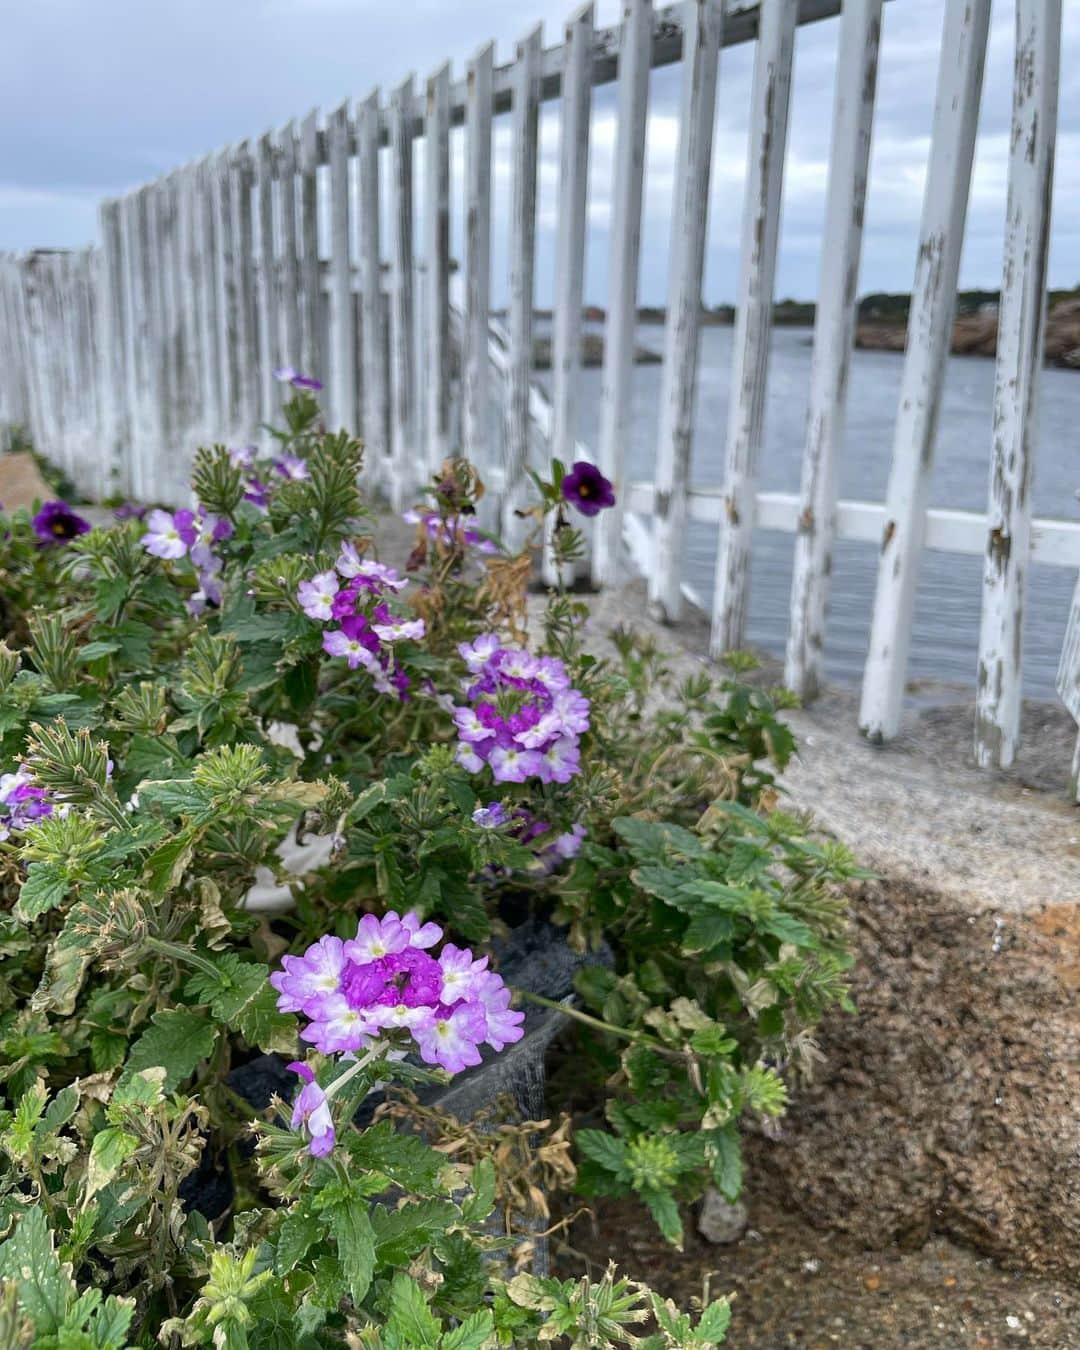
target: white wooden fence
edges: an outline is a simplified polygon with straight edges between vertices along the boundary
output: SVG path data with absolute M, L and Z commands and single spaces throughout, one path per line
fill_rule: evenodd
M 837 500 L 883 7 L 882 0 L 690 0 L 655 11 L 650 0 L 625 0 L 622 23 L 597 29 L 591 4 L 571 16 L 561 45 L 544 49 L 538 28 L 523 39 L 509 65 L 495 66 L 492 46 L 481 48 L 460 80 L 444 65 L 417 91 L 411 76 L 385 99 L 379 93 L 231 147 L 101 206 L 101 247 L 0 259 L 0 421 L 26 425 L 36 444 L 88 491 L 182 501 L 192 448 L 202 440 L 252 440 L 277 407 L 272 370 L 288 363 L 327 380 L 330 418 L 365 435 L 371 480 L 399 507 L 446 453 L 462 446 L 492 480 L 510 536 L 530 460 L 591 454 L 576 440 L 592 86 L 617 82 L 617 130 L 598 463 L 618 483 L 619 507 L 598 520 L 591 554 L 595 580 L 612 582 L 628 546 L 661 616 L 675 621 L 683 604 L 682 541 L 687 520 L 715 524 L 718 537 L 712 647 L 718 654 L 743 642 L 753 527 L 797 536 L 785 678 L 808 698 L 819 686 L 834 540 L 876 540 L 882 549 L 859 722 L 869 738 L 886 739 L 898 732 L 918 569 L 924 548 L 985 556 L 975 741 L 979 763 L 1008 765 L 1018 745 L 1025 576 L 1031 560 L 1080 568 L 1080 525 L 1032 518 L 1029 496 L 1045 316 L 1045 281 L 1058 84 L 1061 0 L 1016 0 L 1016 75 L 987 513 L 928 508 L 929 484 L 976 135 L 991 0 L 945 0 L 937 97 L 889 487 L 885 503 Z M 797 495 L 757 490 L 792 70 L 798 25 L 837 15 L 838 61 L 802 487 Z M 696 489 L 689 479 L 713 128 L 721 47 L 756 40 L 731 396 L 720 490 Z M 662 397 L 653 482 L 627 481 L 626 458 L 650 69 L 681 61 L 681 118 L 672 216 Z M 532 379 L 539 108 L 558 99 L 562 126 L 551 398 Z M 505 326 L 489 314 L 493 118 L 508 114 L 513 132 L 508 307 Z M 455 275 L 450 253 L 451 126 L 466 127 L 464 276 Z M 413 152 L 423 142 L 423 192 L 413 201 Z

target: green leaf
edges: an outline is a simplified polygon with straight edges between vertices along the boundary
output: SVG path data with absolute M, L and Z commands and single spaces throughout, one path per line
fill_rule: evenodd
M 100 640 L 87 643 L 80 648 L 77 654 L 77 661 L 83 664 L 88 664 L 101 658 L 109 656 L 120 650 L 121 644 L 117 641 L 109 641 Z
M 470 1181 L 472 1193 L 462 1206 L 462 1214 L 468 1222 L 481 1222 L 491 1214 L 495 1206 L 496 1196 L 496 1176 L 494 1164 L 490 1158 L 483 1158 L 474 1167 Z
M 758 925 L 762 930 L 781 940 L 803 948 L 816 949 L 820 947 L 819 939 L 805 922 L 781 911 L 777 911 Z
M 682 1251 L 683 1239 L 683 1229 L 676 1201 L 669 1192 L 655 1189 L 642 1189 L 639 1193 L 664 1237 L 678 1249 Z
M 234 952 L 225 952 L 211 958 L 217 975 L 201 970 L 189 978 L 185 988 L 189 997 L 209 1004 L 214 1018 L 229 1027 L 238 1029 L 248 1043 L 270 1052 L 275 1050 L 289 1052 L 295 1047 L 297 1028 L 295 1019 L 279 1012 L 276 1005 L 276 994 L 269 982 L 269 970 L 265 965 L 244 961 Z
M 741 1193 L 743 1182 L 743 1168 L 740 1136 L 736 1122 L 732 1121 L 726 1125 L 711 1131 L 706 1141 L 706 1154 L 711 1155 L 713 1180 L 721 1194 L 729 1203 L 734 1204 Z
M 402 1344 L 412 1350 L 420 1350 L 437 1345 L 441 1326 L 432 1314 L 417 1282 L 404 1273 L 397 1273 L 394 1278 L 390 1294 L 390 1314 L 386 1329 L 399 1337 Z
M 369 1215 L 367 1198 L 359 1195 L 349 1195 L 328 1205 L 322 1211 L 329 1221 L 331 1233 L 337 1245 L 338 1255 L 354 1306 L 359 1307 L 369 1291 L 375 1268 L 375 1235 Z
M 159 847 L 147 858 L 143 878 L 154 896 L 161 897 L 179 885 L 192 860 L 197 842 L 203 833 L 201 829 L 182 831 Z
M 209 1057 L 215 1042 L 216 1030 L 203 1013 L 179 1009 L 159 1011 L 151 1018 L 152 1023 L 133 1046 L 120 1082 L 125 1085 L 140 1070 L 161 1066 L 166 1070 L 162 1089 L 168 1094 L 191 1074 L 202 1059 Z
M 118 1126 L 110 1126 L 98 1132 L 93 1138 L 87 1167 L 84 1203 L 90 1199 L 116 1176 L 123 1164 L 139 1146 L 138 1138 Z
M 53 863 L 46 861 L 30 862 L 27 878 L 21 888 L 14 912 L 19 919 L 26 923 L 32 922 L 41 915 L 61 904 L 67 895 L 70 884 L 59 868 Z
M 481 1350 L 494 1337 L 494 1319 L 491 1310 L 486 1308 L 477 1311 L 453 1330 L 445 1334 L 441 1342 L 442 1350 Z
M 53 1245 L 53 1236 L 47 1225 L 43 1208 L 36 1207 L 24 1212 L 13 1234 L 0 1247 L 0 1277 L 12 1280 L 18 1288 L 20 1305 L 33 1322 L 36 1331 L 43 1336 L 55 1334 L 63 1324 L 68 1306 L 75 1292 L 72 1281 L 61 1265 Z
M 583 1153 L 590 1159 L 616 1175 L 625 1175 L 627 1145 L 624 1141 L 601 1130 L 585 1129 L 575 1133 L 575 1141 Z
M 725 1339 L 731 1320 L 731 1307 L 727 1299 L 720 1299 L 711 1303 L 703 1312 L 693 1334 L 693 1342 L 698 1345 L 718 1345 Z
M 326 1228 L 322 1217 L 307 1209 L 296 1207 L 287 1214 L 278 1229 L 274 1267 L 278 1275 L 284 1275 L 294 1268 L 307 1254 L 310 1249 L 325 1236 Z
M 371 1212 L 379 1263 L 384 1266 L 401 1266 L 429 1244 L 436 1235 L 444 1231 L 458 1216 L 458 1209 L 449 1200 L 426 1200 L 415 1203 L 407 1203 L 391 1211 L 377 1204 Z

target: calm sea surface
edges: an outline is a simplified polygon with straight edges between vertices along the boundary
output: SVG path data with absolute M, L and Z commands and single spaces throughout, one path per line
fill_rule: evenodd
M 974 685 L 983 559 L 928 551 L 924 556 L 914 620 L 909 676 L 967 686 Z M 949 360 L 931 491 L 932 506 L 986 510 L 994 363 L 983 357 L 954 357 Z M 846 441 L 840 467 L 840 496 L 871 501 L 884 501 L 902 364 L 896 353 L 855 351 L 851 376 Z M 810 330 L 781 328 L 773 333 L 760 489 L 798 492 L 811 359 Z M 1080 372 L 1048 369 L 1044 372 L 1034 487 L 1035 514 L 1077 519 L 1080 509 L 1073 492 L 1080 487 Z M 832 681 L 851 684 L 861 679 L 876 576 L 877 546 L 842 540 L 836 549 L 826 648 L 826 672 Z M 1053 700 L 1053 684 L 1075 577 L 1069 569 L 1036 565 L 1031 572 L 1024 647 L 1026 696 Z M 720 483 L 729 387 L 732 329 L 707 327 L 702 336 L 692 482 L 706 487 Z M 754 645 L 782 656 L 786 637 L 794 536 L 761 531 L 755 534 L 748 639 Z M 635 367 L 630 471 L 633 478 L 651 478 L 656 445 L 661 367 Z M 686 578 L 708 604 L 712 598 L 716 531 L 710 526 L 690 525 L 686 540 Z M 585 370 L 579 437 L 594 448 L 598 438 L 600 370 Z M 638 341 L 658 352 L 662 346 L 662 328 L 643 324 Z

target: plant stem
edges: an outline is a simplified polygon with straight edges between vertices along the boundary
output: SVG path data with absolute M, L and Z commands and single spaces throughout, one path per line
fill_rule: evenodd
M 176 944 L 154 937 L 147 937 L 144 944 L 151 949 L 179 961 L 194 966 L 217 980 L 221 980 L 221 972 L 209 961 L 190 949 L 184 948 Z

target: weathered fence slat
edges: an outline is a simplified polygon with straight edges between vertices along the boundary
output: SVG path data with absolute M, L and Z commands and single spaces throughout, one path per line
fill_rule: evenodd
M 493 44 L 488 44 L 469 62 L 467 76 L 465 222 L 466 304 L 462 358 L 463 384 L 463 450 L 483 470 L 488 470 L 491 456 L 489 397 L 489 349 L 492 113 Z
M 835 86 L 832 137 L 808 405 L 806 442 L 802 464 L 801 507 L 795 546 L 790 619 L 785 666 L 785 683 L 806 701 L 815 697 L 823 679 L 822 659 L 835 527 L 838 458 L 843 440 L 846 399 L 857 308 L 857 291 L 881 29 L 882 0 L 848 0 L 843 11 Z
M 681 574 L 699 342 L 701 296 L 722 12 L 719 0 L 686 0 L 684 8 L 684 46 L 680 125 L 672 210 L 669 276 L 654 511 L 654 565 L 649 581 L 650 602 L 665 620 L 674 622 L 681 612 Z
M 163 354 L 165 397 L 165 434 L 161 452 L 163 465 L 170 472 L 162 478 L 168 485 L 170 499 L 179 481 L 186 479 L 187 436 L 191 402 L 186 386 L 183 366 L 182 295 L 184 289 L 182 251 L 180 231 L 179 174 L 173 173 L 161 184 L 162 224 Z
M 249 143 L 245 140 L 237 148 L 234 155 L 234 225 L 237 260 L 237 280 L 239 388 L 238 412 L 243 436 L 248 439 L 255 434 L 259 420 L 258 334 L 252 198 L 253 166 Z
M 300 246 L 301 363 L 305 373 L 326 381 L 329 374 L 324 359 L 322 339 L 322 311 L 320 251 L 318 224 L 318 112 L 313 108 L 301 123 L 299 140 L 300 218 Z
M 749 581 L 753 505 L 763 433 L 766 384 L 797 12 L 797 0 L 776 0 L 762 9 L 751 96 L 749 149 L 742 232 L 740 276 L 737 291 L 724 480 L 726 510 L 718 541 L 710 648 L 714 656 L 739 647 L 744 639 Z
M 616 505 L 597 518 L 593 542 L 593 578 L 596 585 L 613 584 L 618 580 L 626 479 L 626 446 L 629 440 L 641 232 L 641 219 L 648 106 L 652 9 L 651 0 L 626 0 L 619 42 L 616 136 L 608 266 L 609 302 L 605 326 L 598 455 L 600 469 L 615 485 Z
M 126 348 L 122 230 L 118 202 L 111 200 L 102 203 L 99 213 L 99 226 L 102 240 L 101 261 L 101 297 L 100 301 L 101 345 L 100 358 L 104 367 L 101 378 L 102 401 L 102 440 L 111 461 L 118 469 L 116 489 L 124 493 L 130 492 L 126 463 L 121 457 L 130 440 L 130 422 L 125 395 L 127 387 L 125 364 Z
M 238 368 L 236 363 L 237 313 L 232 200 L 232 177 L 229 151 L 225 151 L 218 156 L 214 165 L 214 180 L 216 277 L 220 300 L 219 317 L 219 349 L 222 391 L 222 408 L 223 424 L 219 433 L 231 436 L 239 425 L 237 390 Z
M 552 456 L 566 463 L 572 458 L 577 430 L 578 391 L 580 380 L 582 317 L 591 101 L 591 66 L 595 8 L 589 2 L 570 19 L 566 27 L 560 136 L 560 167 L 552 348 L 553 406 Z
M 882 543 L 869 646 L 862 687 L 859 722 L 863 733 L 874 742 L 891 738 L 899 729 L 916 587 L 924 541 L 926 511 L 938 413 L 953 323 L 958 271 L 969 192 L 991 0 L 947 0 L 931 146 L 908 324 L 908 334 L 887 498 L 887 521 Z
M 502 503 L 502 537 L 512 549 L 520 543 L 522 536 L 521 522 L 514 513 L 520 504 L 528 458 L 529 432 L 529 396 L 532 364 L 539 102 L 539 73 L 543 30 L 538 26 L 517 46 L 513 80 L 512 139 L 512 191 L 508 322 L 508 360 L 504 398 L 504 473 Z
M 302 365 L 302 323 L 300 303 L 299 262 L 297 219 L 296 176 L 297 161 L 295 125 L 291 120 L 277 133 L 278 172 L 281 242 L 280 305 L 282 310 L 281 349 L 281 365 L 295 367 Z
M 1019 740 L 1022 682 L 1023 621 L 1030 550 L 1032 480 L 1037 429 L 1038 395 L 1043 358 L 1047 299 L 1046 286 L 1060 61 L 1061 0 L 1017 0 L 1015 67 L 1008 196 L 996 366 L 986 553 L 976 686 L 975 755 L 980 767 L 1011 765 Z
M 380 241 L 379 106 L 379 92 L 376 88 L 357 106 L 357 152 L 359 171 L 359 251 L 361 270 L 362 371 L 363 402 L 362 426 L 365 445 L 365 471 L 372 482 L 381 481 L 386 467 L 388 400 Z
M 263 423 L 273 422 L 277 405 L 274 370 L 283 364 L 280 358 L 280 326 L 279 303 L 280 289 L 278 283 L 274 223 L 274 150 L 272 134 L 268 131 L 259 138 L 256 147 L 255 167 L 258 204 L 259 259 L 257 297 L 259 324 L 260 416 Z
M 331 298 L 330 313 L 332 358 L 330 370 L 331 406 L 336 427 L 356 431 L 356 355 L 355 310 L 352 288 L 349 161 L 350 143 L 349 104 L 347 100 L 328 114 L 327 136 L 330 182 L 330 260 Z
M 201 295 L 199 276 L 203 261 L 199 250 L 197 214 L 199 189 L 196 164 L 188 164 L 180 174 L 178 184 L 179 236 L 181 266 L 179 297 L 181 312 L 180 317 L 182 385 L 186 433 L 193 446 L 203 439 L 204 394 L 200 356 L 201 327 L 199 310 Z
M 413 243 L 413 196 L 412 129 L 409 122 L 414 82 L 411 75 L 392 92 L 389 106 L 393 195 L 392 204 L 391 257 L 392 274 L 390 320 L 391 416 L 390 499 L 395 510 L 401 510 L 411 489 L 415 470 L 413 464 L 418 448 L 415 438 L 414 398 Z
M 225 433 L 224 421 L 223 368 L 220 350 L 221 321 L 220 316 L 221 293 L 219 289 L 217 238 L 218 221 L 215 206 L 216 161 L 205 159 L 197 167 L 199 188 L 198 209 L 196 220 L 197 254 L 200 261 L 200 269 L 195 281 L 198 290 L 202 384 L 204 395 L 202 427 L 205 435 L 215 441 Z
M 449 310 L 449 65 L 444 65 L 428 80 L 425 122 L 424 196 L 425 280 L 425 301 L 424 322 L 426 335 L 424 381 L 427 397 L 426 442 L 426 465 L 428 473 L 435 473 L 450 450 L 451 383 Z

